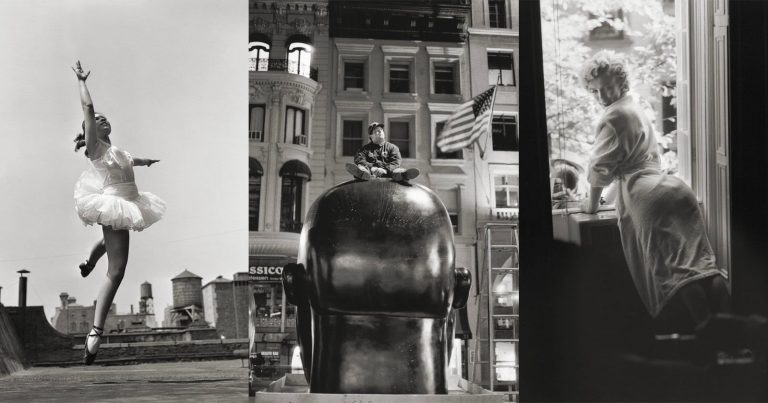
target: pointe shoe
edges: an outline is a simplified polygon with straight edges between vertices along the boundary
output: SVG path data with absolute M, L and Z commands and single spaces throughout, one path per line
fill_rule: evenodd
M 346 170 L 353 176 L 357 179 L 364 180 L 372 180 L 372 175 L 368 172 L 362 169 L 356 165 L 351 163 L 346 163 Z
M 410 168 L 400 172 L 393 172 L 391 176 L 393 181 L 400 182 L 406 182 L 419 176 L 421 172 L 416 168 Z
M 95 265 L 90 265 L 90 264 L 87 259 L 85 262 L 80 264 L 79 267 L 81 274 L 83 278 L 87 277 L 90 273 L 95 267 Z
M 98 327 L 94 326 L 87 336 L 85 340 L 84 353 L 84 365 L 91 365 L 94 361 L 97 355 L 99 347 L 101 343 L 101 338 L 103 333 L 103 329 Z M 95 344 L 96 351 L 92 353 L 89 350 L 88 341 L 92 337 L 98 338 Z

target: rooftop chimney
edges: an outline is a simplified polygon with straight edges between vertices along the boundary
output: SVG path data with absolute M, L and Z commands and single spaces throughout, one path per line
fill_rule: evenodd
M 25 274 L 31 273 L 27 270 L 23 269 L 16 272 L 20 274 L 19 285 L 19 298 L 18 307 L 22 308 L 26 307 L 27 281 L 27 277 L 24 277 L 24 273 Z

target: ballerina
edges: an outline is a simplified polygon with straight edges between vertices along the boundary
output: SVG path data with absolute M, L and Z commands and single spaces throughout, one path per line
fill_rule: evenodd
M 79 61 L 73 69 L 78 79 L 81 102 L 84 114 L 83 133 L 75 137 L 76 151 L 85 146 L 85 155 L 90 159 L 90 167 L 82 173 L 75 186 L 74 195 L 77 214 L 85 225 L 99 224 L 102 228 L 103 238 L 94 245 L 87 260 L 80 267 L 81 274 L 84 278 L 91 272 L 100 258 L 106 253 L 108 258 L 107 277 L 99 292 L 95 307 L 94 324 L 85 341 L 84 361 L 86 365 L 92 364 L 99 349 L 107 315 L 126 269 L 129 247 L 129 230 L 140 231 L 160 220 L 166 209 L 165 201 L 148 192 L 139 192 L 134 181 L 133 166 L 150 166 L 160 160 L 134 158 L 127 152 L 110 145 L 111 124 L 103 114 L 96 113 L 86 83 L 90 71 L 84 72 Z

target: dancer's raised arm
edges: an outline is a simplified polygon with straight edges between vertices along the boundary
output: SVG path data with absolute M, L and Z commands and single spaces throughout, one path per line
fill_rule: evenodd
M 86 144 L 86 148 L 90 159 L 98 158 L 97 148 L 98 146 L 98 137 L 96 131 L 96 127 L 95 112 L 92 99 L 86 84 L 87 79 L 91 71 L 86 72 L 82 69 L 80 61 L 77 61 L 76 66 L 72 68 L 78 78 L 81 103 L 84 115 L 84 131 Z

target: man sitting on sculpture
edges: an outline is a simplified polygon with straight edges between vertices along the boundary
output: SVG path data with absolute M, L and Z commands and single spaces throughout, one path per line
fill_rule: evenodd
M 378 122 L 372 122 L 368 128 L 368 132 L 370 141 L 358 150 L 354 159 L 354 164 L 350 163 L 346 164 L 347 171 L 357 179 L 368 180 L 375 178 L 388 177 L 397 182 L 406 182 L 417 177 L 420 173 L 419 169 L 413 168 L 405 169 L 400 167 L 401 159 L 399 148 L 395 145 L 385 140 L 384 125 Z

